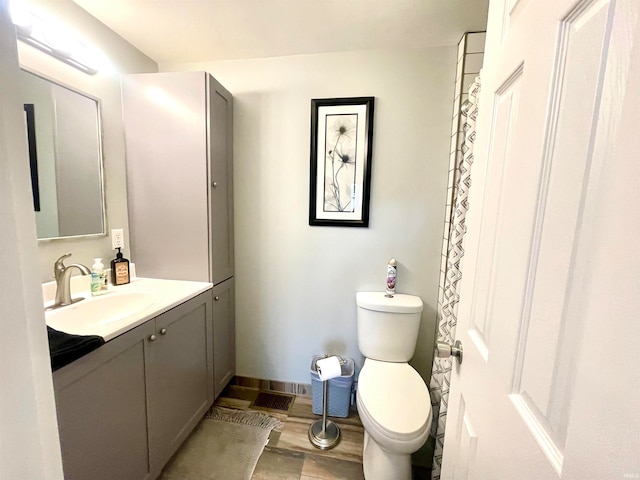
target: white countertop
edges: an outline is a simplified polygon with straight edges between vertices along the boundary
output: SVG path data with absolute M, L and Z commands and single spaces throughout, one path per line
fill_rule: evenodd
M 122 334 L 212 288 L 213 283 L 143 278 L 135 278 L 128 284 L 115 287 L 111 285 L 107 294 L 93 297 L 89 290 L 79 291 L 72 290 L 72 298 L 85 297 L 82 301 L 53 310 L 47 310 L 45 314 L 47 325 L 54 329 L 72 334 L 85 335 L 98 335 L 108 341 Z M 45 293 L 45 307 L 54 302 L 47 300 Z

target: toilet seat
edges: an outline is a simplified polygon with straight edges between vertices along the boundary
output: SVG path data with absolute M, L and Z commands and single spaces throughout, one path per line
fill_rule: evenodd
M 357 393 L 360 415 L 375 423 L 376 430 L 391 439 L 402 441 L 409 441 L 425 434 L 431 422 L 431 404 L 428 390 L 423 380 L 415 369 L 407 363 L 395 363 L 366 359 L 359 376 Z

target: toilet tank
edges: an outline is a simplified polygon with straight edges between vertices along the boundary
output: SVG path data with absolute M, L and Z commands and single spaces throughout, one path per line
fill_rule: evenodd
M 417 341 L 423 304 L 420 297 L 403 294 L 397 294 L 392 297 L 386 297 L 384 292 L 358 292 L 356 296 L 357 306 L 357 333 L 359 350 L 367 358 L 390 362 L 407 362 L 413 357 Z

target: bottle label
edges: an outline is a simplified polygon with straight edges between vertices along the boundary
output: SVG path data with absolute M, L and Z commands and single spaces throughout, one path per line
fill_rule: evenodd
M 90 289 L 93 294 L 105 293 L 108 288 L 106 276 L 104 272 L 100 273 L 96 272 L 91 272 L 91 278 Z
M 129 272 L 128 265 L 125 261 L 120 263 L 116 263 L 114 268 L 115 268 L 115 285 L 121 285 L 129 283 L 130 279 L 129 278 Z
M 387 270 L 386 293 L 387 295 L 391 295 L 395 294 L 396 280 L 397 271 L 396 267 L 392 265 L 388 265 Z

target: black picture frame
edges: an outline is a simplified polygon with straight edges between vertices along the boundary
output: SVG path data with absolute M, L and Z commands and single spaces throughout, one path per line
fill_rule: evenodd
M 24 108 L 25 122 L 27 138 L 29 158 L 32 192 L 34 208 L 35 211 L 41 211 L 40 202 L 39 188 L 38 167 L 36 141 L 35 118 L 34 104 L 24 104 Z
M 319 226 L 368 227 L 369 223 L 373 141 L 374 97 L 351 97 L 345 98 L 311 99 L 311 110 L 309 226 Z

